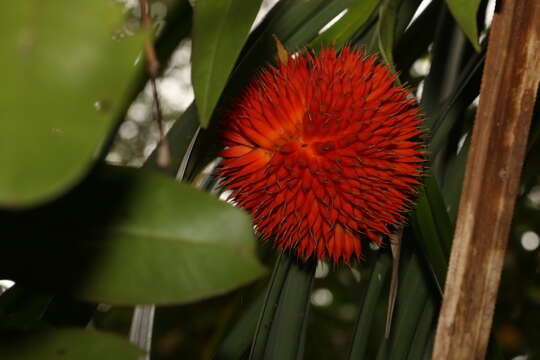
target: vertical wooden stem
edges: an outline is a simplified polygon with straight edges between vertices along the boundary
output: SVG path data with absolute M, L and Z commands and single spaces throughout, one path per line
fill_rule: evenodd
M 486 351 L 505 252 L 525 150 L 528 133 L 540 77 L 540 0 L 504 0 L 494 18 L 482 83 L 480 100 L 465 177 L 443 302 L 439 319 L 434 349 L 433 359 L 460 360 L 484 359 Z
M 152 24 L 150 17 L 150 9 L 148 0 L 139 0 L 139 5 L 141 13 L 141 21 L 143 26 L 148 32 L 147 38 L 145 44 L 145 54 L 147 61 L 147 65 L 154 99 L 154 103 L 156 114 L 155 118 L 157 123 L 160 137 L 159 141 L 157 145 L 158 155 L 156 163 L 162 168 L 166 168 L 169 167 L 171 159 L 168 141 L 164 130 L 162 109 L 157 86 L 157 79 L 159 75 L 159 62 L 156 54 L 154 40 Z

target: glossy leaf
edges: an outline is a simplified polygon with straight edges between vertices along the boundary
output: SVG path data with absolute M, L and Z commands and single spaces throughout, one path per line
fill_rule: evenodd
M 339 48 L 343 46 L 346 42 L 350 40 L 357 30 L 366 23 L 380 2 L 382 0 L 368 0 L 366 1 L 356 1 L 347 9 L 347 13 L 337 22 L 324 32 L 311 43 L 310 47 L 333 46 Z
M 399 7 L 397 11 L 397 17 L 394 29 L 395 37 L 394 47 L 400 41 L 404 34 L 406 30 L 409 26 L 422 1 L 423 0 L 404 0 L 400 2 Z
M 325 25 L 341 12 L 345 10 L 352 2 L 349 0 L 336 0 L 332 1 L 325 1 L 319 6 L 315 1 L 313 5 L 318 5 L 318 8 L 313 13 L 302 25 L 301 29 L 291 34 L 291 35 L 286 41 L 288 49 L 289 48 L 293 51 L 297 50 L 297 46 L 302 45 L 316 36 L 323 27 Z M 311 38 L 307 40 L 304 38 L 307 33 L 311 34 Z M 294 44 L 300 44 L 298 45 L 292 45 Z
M 432 296 L 429 290 L 428 280 L 423 273 L 420 260 L 416 254 L 412 254 L 410 259 L 404 265 L 403 276 L 400 282 L 400 288 L 398 292 L 397 304 L 395 321 L 392 328 L 392 334 L 387 345 L 388 359 L 397 360 L 406 358 L 411 345 L 412 345 L 416 327 L 429 296 Z
M 439 8 L 439 25 L 435 39 L 433 60 L 429 74 L 425 81 L 425 93 L 422 100 L 427 118 L 425 125 L 431 132 L 432 137 L 429 145 L 430 155 L 432 160 L 443 147 L 443 143 L 447 141 L 449 132 L 461 118 L 460 115 L 476 95 L 470 95 L 474 93 L 475 86 L 479 81 L 475 81 L 483 60 L 482 54 L 476 55 L 465 64 L 463 54 L 470 53 L 468 45 L 461 31 L 455 31 L 455 24 L 445 8 Z M 436 281 L 437 286 L 442 293 L 448 264 L 449 251 L 453 230 L 447 207 L 436 179 L 434 169 L 430 169 L 424 187 L 418 197 L 412 223 L 416 239 L 427 260 Z M 452 42 L 453 51 L 463 55 L 449 60 L 447 42 Z
M 402 35 L 396 44 L 395 53 L 396 68 L 400 72 L 400 79 L 404 82 L 410 81 L 409 69 L 416 60 L 428 52 L 428 46 L 432 43 L 434 35 L 434 30 L 437 24 L 437 15 L 442 5 L 440 1 L 432 1 L 428 6 L 412 23 Z
M 200 122 L 203 127 L 207 127 L 213 112 L 244 43 L 261 3 L 261 0 L 222 0 L 218 1 L 210 0 L 197 0 L 194 10 L 192 64 L 192 79 Z
M 270 279 L 255 332 L 250 352 L 250 359 L 259 359 L 263 357 L 272 323 L 274 319 L 276 308 L 279 301 L 282 290 L 293 260 L 291 257 L 281 254 L 276 261 L 271 278 Z
M 466 110 L 465 109 L 479 95 L 481 76 L 485 59 L 485 54 L 486 48 L 484 43 L 482 49 L 480 53 L 476 53 L 468 61 L 455 84 L 455 88 L 442 104 L 438 105 L 437 112 L 429 123 L 431 126 L 432 137 L 429 146 L 430 152 L 435 155 L 442 149 L 447 140 L 449 134 L 456 124 L 462 117 L 455 116 L 462 113 Z M 427 106 L 433 106 L 433 103 Z
M 307 263 L 300 263 L 297 259 L 293 259 L 288 272 L 280 294 L 279 301 L 275 304 L 274 317 L 269 333 L 264 353 L 264 359 L 276 359 L 289 360 L 302 359 L 304 350 L 305 336 L 307 325 L 313 279 L 315 271 L 316 264 L 313 260 Z M 251 359 L 259 359 L 252 354 Z M 285 254 L 281 256 L 290 256 Z
M 389 254 L 381 254 L 373 267 L 366 293 L 360 307 L 353 339 L 352 347 L 349 359 L 354 360 L 367 359 L 366 352 L 370 339 L 369 334 L 373 326 L 373 320 L 376 315 L 376 309 L 382 299 L 381 296 L 384 285 L 388 283 L 389 274 L 391 273 L 392 259 Z
M 449 218 L 452 224 L 455 224 L 455 220 L 456 220 L 461 193 L 463 183 L 466 164 L 470 147 L 470 133 L 466 139 L 460 152 L 456 156 L 452 158 L 448 165 L 448 173 L 452 175 L 447 180 L 441 191 L 448 209 Z
M 378 49 L 385 62 L 394 68 L 394 47 L 412 18 L 416 9 L 420 3 L 419 0 L 384 0 L 379 9 L 379 19 L 377 31 Z
M 394 61 L 393 54 L 393 50 L 395 43 L 395 31 L 397 19 L 397 13 L 400 3 L 405 0 L 385 0 L 379 10 L 379 19 L 377 33 L 378 49 L 383 59 L 388 65 L 393 67 Z
M 70 1 L 66 0 L 47 2 L 21 0 L 4 7 L 0 13 L 0 48 L 4 49 L 0 60 L 0 68 L 5 69 L 0 90 L 0 165 L 2 172 L 0 179 L 0 207 L 16 208 L 27 207 L 45 202 L 58 196 L 76 184 L 88 171 L 113 127 L 117 113 L 123 106 L 123 96 L 137 68 L 134 64 L 143 44 L 143 36 L 121 36 L 122 17 L 121 6 L 109 1 Z
M 477 19 L 477 14 L 481 1 L 482 0 L 446 0 L 448 6 L 454 17 L 476 50 L 480 52 L 480 47 L 478 42 Z
M 104 333 L 79 329 L 62 330 L 45 330 L 37 332 L 13 333 L 4 334 L 0 340 L 0 353 L 3 360 L 84 360 L 136 360 L 143 352 L 119 337 Z
M 263 292 L 253 303 L 252 303 L 246 308 L 242 307 L 243 312 L 240 318 L 228 332 L 225 338 L 217 349 L 213 359 L 216 360 L 236 360 L 242 358 L 243 355 L 248 352 L 257 326 L 257 320 L 262 309 L 265 297 Z
M 193 188 L 149 171 L 111 167 L 105 167 L 74 191 L 60 201 L 43 208 L 21 213 L 0 213 L 0 221 L 4 240 L 1 246 L 2 253 L 10 253 L 11 257 L 0 263 L 0 275 L 44 287 L 64 291 L 84 300 L 116 304 L 173 303 L 185 303 L 225 292 L 249 282 L 262 275 L 264 270 L 255 257 L 252 230 L 249 218 L 242 211 Z
M 407 360 L 415 360 L 422 359 L 425 349 L 429 348 L 428 346 L 429 338 L 432 333 L 435 321 L 434 315 L 436 314 L 436 303 L 432 296 L 427 300 L 423 309 L 416 328 L 412 344 L 408 353 Z
M 426 180 L 426 185 L 418 197 L 416 205 L 415 212 L 412 217 L 412 223 L 415 234 L 415 237 L 426 256 L 429 264 L 434 274 L 437 286 L 442 294 L 448 265 L 448 261 L 453 230 L 446 208 L 445 204 L 434 176 L 431 173 Z
M 475 53 L 466 38 L 457 25 L 446 7 L 442 7 L 437 17 L 438 23 L 431 52 L 432 60 L 429 73 L 425 79 L 422 100 L 423 110 L 426 115 L 425 127 L 433 131 L 437 130 L 437 117 L 442 110 L 447 110 L 443 107 L 459 86 L 464 81 L 460 77 L 466 66 L 467 60 Z M 450 111 L 445 114 L 445 118 L 453 123 L 460 116 L 462 111 L 468 104 L 464 104 L 460 102 L 456 102 Z M 436 153 L 432 151 L 432 156 Z

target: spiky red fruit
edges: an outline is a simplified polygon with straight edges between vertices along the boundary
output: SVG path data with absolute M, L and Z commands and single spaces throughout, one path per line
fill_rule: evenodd
M 382 235 L 389 234 L 404 221 L 404 213 L 408 208 L 422 172 L 421 117 L 413 99 L 405 88 L 394 85 L 395 75 L 384 65 L 358 51 L 345 48 L 339 54 L 333 49 L 323 49 L 318 57 L 309 53 L 292 57 L 275 67 L 269 67 L 256 77 L 228 116 L 224 133 L 224 142 L 227 148 L 220 153 L 224 159 L 221 165 L 220 175 L 224 177 L 223 185 L 232 190 L 231 197 L 252 215 L 257 229 L 264 237 L 274 236 L 277 247 L 293 251 L 303 259 L 315 256 L 320 259 L 348 262 L 361 257 L 361 240 L 366 239 L 380 245 Z

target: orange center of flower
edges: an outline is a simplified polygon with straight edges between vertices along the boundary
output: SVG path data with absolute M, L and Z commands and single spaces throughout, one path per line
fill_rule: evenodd
M 255 79 L 229 116 L 224 134 L 226 148 L 220 155 L 224 157 L 220 172 L 224 179 L 223 185 L 232 190 L 231 197 L 252 215 L 257 229 L 266 238 L 274 237 L 277 247 L 293 251 L 303 259 L 315 256 L 320 259 L 331 258 L 334 262 L 361 258 L 361 240 L 365 239 L 380 244 L 383 235 L 389 234 L 405 220 L 403 214 L 411 202 L 410 197 L 415 193 L 422 167 L 422 157 L 418 110 L 406 89 L 393 85 L 394 77 L 388 68 L 346 47 L 339 55 L 333 50 L 323 50 L 318 58 L 309 54 L 293 58 L 276 68 L 268 69 Z

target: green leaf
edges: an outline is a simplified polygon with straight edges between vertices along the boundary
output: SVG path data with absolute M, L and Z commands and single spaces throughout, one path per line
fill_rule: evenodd
M 426 179 L 425 186 L 417 199 L 415 211 L 412 217 L 412 224 L 416 239 L 427 258 L 432 271 L 433 271 L 437 286 L 441 293 L 444 286 L 448 264 L 448 260 L 450 251 L 450 245 L 452 240 L 453 230 L 446 208 L 445 204 L 436 181 L 432 173 Z
M 366 24 L 357 31 L 351 40 L 351 45 L 354 46 L 365 49 L 368 54 L 372 54 L 377 52 L 378 46 L 378 26 L 379 16 L 378 11 L 368 19 Z
M 440 11 L 442 5 L 441 1 L 432 1 L 424 11 L 416 18 L 399 39 L 395 47 L 395 54 L 396 70 L 400 71 L 400 78 L 403 83 L 407 82 L 411 80 L 409 71 L 414 62 L 421 57 L 428 53 L 428 46 L 432 43 L 438 18 L 437 15 Z
M 476 15 L 480 6 L 481 0 L 446 0 L 448 6 L 452 14 L 476 50 L 476 51 L 480 52 L 480 47 L 478 42 L 477 19 Z
M 448 141 L 448 136 L 456 123 L 464 117 L 456 114 L 462 114 L 465 110 L 479 94 L 481 78 L 486 52 L 486 47 L 483 42 L 481 53 L 476 53 L 470 58 L 453 86 L 455 86 L 444 102 L 437 104 L 428 100 L 423 101 L 425 106 L 424 109 L 429 113 L 428 107 L 436 107 L 437 111 L 432 117 L 427 124 L 430 128 L 432 136 L 429 146 L 430 154 L 437 155 Z M 425 103 L 430 101 L 430 104 Z
M 285 281 L 293 260 L 292 258 L 282 253 L 279 256 L 275 263 L 271 278 L 270 278 L 267 291 L 264 300 L 255 332 L 250 353 L 250 359 L 260 359 L 263 357 L 272 323 L 274 318 L 276 309 Z
M 261 293 L 258 297 L 243 313 L 240 318 L 228 332 L 225 338 L 216 350 L 213 360 L 236 360 L 241 358 L 247 352 L 252 341 L 253 335 L 257 327 L 257 323 L 265 298 L 265 293 Z
M 310 3 L 304 3 L 298 2 L 291 7 L 284 17 L 280 20 L 285 24 L 289 26 L 294 25 L 298 20 L 286 19 L 300 10 L 305 12 L 301 14 L 297 14 L 297 18 L 302 19 L 301 27 L 295 31 L 291 32 L 289 36 L 286 36 L 282 39 L 285 46 L 293 52 L 299 50 L 299 47 L 316 37 L 321 29 L 336 16 L 347 8 L 351 4 L 351 0 L 345 0 L 323 1 L 318 0 Z M 310 12 L 310 16 L 306 16 Z M 305 37 L 309 34 L 309 38 Z
M 417 324 L 422 315 L 422 313 L 429 296 L 433 296 L 429 291 L 428 279 L 424 276 L 420 260 L 416 254 L 412 254 L 408 262 L 406 262 L 403 276 L 400 280 L 400 287 L 398 293 L 395 322 L 392 327 L 392 333 L 388 343 L 386 343 L 382 346 L 387 346 L 388 355 L 387 359 L 397 360 L 406 358 L 414 337 Z
M 49 324 L 55 327 L 87 327 L 95 315 L 97 306 L 96 304 L 77 300 L 69 296 L 55 295 L 48 307 L 43 319 L 45 321 Z
M 17 283 L 0 295 L 0 329 L 4 331 L 8 329 L 11 330 L 25 330 L 39 327 L 43 325 L 41 320 L 53 298 L 51 295 L 38 292 L 22 287 Z
M 414 13 L 420 2 L 419 0 L 384 0 L 379 9 L 379 19 L 377 31 L 378 37 L 378 48 L 385 62 L 394 68 L 394 59 L 393 55 L 395 46 L 397 41 L 402 35 L 402 33 L 411 20 Z
M 352 6 L 349 7 L 347 13 L 337 22 L 315 39 L 310 45 L 313 48 L 332 45 L 338 48 L 342 47 L 355 34 L 357 30 L 365 24 L 372 14 L 380 2 L 382 0 L 368 0 L 364 1 L 355 1 Z
M 443 196 L 448 209 L 449 218 L 452 224 L 455 224 L 464 179 L 465 169 L 470 147 L 471 135 L 469 132 L 460 152 L 450 160 L 447 169 L 448 174 L 453 174 L 449 176 L 442 190 Z
M 77 183 L 88 171 L 113 127 L 117 113 L 123 106 L 124 93 L 137 69 L 134 63 L 141 50 L 143 41 L 143 36 L 119 36 L 122 23 L 122 8 L 110 1 L 41 1 L 22 0 L 5 5 L 0 13 L 0 48 L 4 49 L 0 60 L 0 68 L 9 70 L 4 71 L 0 91 L 0 165 L 2 172 L 0 179 L 0 207 L 16 208 L 27 207 L 45 202 L 58 196 Z
M 422 359 L 425 350 L 428 346 L 429 338 L 432 333 L 434 321 L 434 317 L 436 309 L 435 301 L 432 297 L 428 298 L 422 311 L 422 314 L 418 322 L 412 343 L 406 360 L 415 360 Z
M 302 359 L 304 350 L 305 340 L 305 334 L 307 326 L 311 292 L 316 262 L 312 261 L 307 263 L 299 263 L 297 259 L 293 259 L 288 272 L 280 294 L 279 300 L 275 305 L 275 311 L 273 320 L 269 332 L 264 354 L 264 359 L 272 359 L 289 360 Z M 260 359 L 252 354 L 251 359 Z M 281 256 L 290 256 L 285 254 Z
M 303 355 L 309 303 L 316 263 L 312 261 L 300 264 L 297 259 L 283 252 L 276 262 L 272 276 L 270 280 L 255 333 L 249 359 L 302 359 Z
M 104 360 L 137 360 L 142 353 L 139 349 L 120 338 L 109 334 L 77 329 L 50 330 L 35 332 L 3 334 L 0 343 L 0 352 L 3 360 L 93 360 L 97 359 Z
M 376 309 L 380 302 L 384 285 L 387 284 L 392 264 L 392 257 L 388 254 L 380 254 L 378 259 L 373 267 L 366 293 L 360 307 L 359 313 L 354 334 L 351 352 L 349 360 L 366 359 L 366 352 L 370 338 L 367 334 L 371 332 L 373 325 L 373 320 L 376 314 Z
M 397 13 L 400 3 L 404 0 L 385 0 L 379 10 L 379 18 L 377 34 L 378 49 L 383 59 L 388 65 L 393 67 L 394 62 L 393 55 L 393 50 L 395 42 L 395 32 L 397 20 Z
M 531 151 L 535 146 L 537 142 L 540 138 L 540 98 L 537 98 L 535 106 L 533 115 L 533 119 L 531 123 L 531 127 L 529 132 L 529 136 L 526 149 L 527 159 Z
M 262 0 L 198 0 L 194 9 L 192 63 L 192 79 L 200 122 L 203 127 L 207 127 L 215 107 L 224 88 L 230 73 L 246 39 Z
M 420 358 L 423 360 L 432 360 L 433 346 L 434 345 L 435 333 L 431 334 L 425 347 L 424 350 L 423 356 Z
M 464 34 L 460 30 L 446 7 L 442 7 L 437 17 L 438 23 L 431 51 L 432 59 L 429 73 L 424 82 L 424 89 L 422 99 L 423 111 L 427 116 L 423 126 L 435 133 L 438 129 L 438 120 L 437 116 L 445 110 L 447 111 L 444 116 L 453 124 L 460 116 L 462 111 L 469 104 L 457 103 L 451 103 L 456 106 L 446 110 L 445 106 L 450 98 L 458 92 L 458 88 L 464 83 L 463 76 L 470 75 L 472 70 L 467 64 L 471 62 L 475 54 Z M 433 150 L 433 144 L 430 144 L 430 150 Z M 432 151 L 433 157 L 436 153 Z
M 10 331 L 31 330 L 35 330 L 44 329 L 52 325 L 56 327 L 64 326 L 73 327 L 86 327 L 94 314 L 96 306 L 86 302 L 79 302 L 69 297 L 55 296 L 51 294 L 28 287 L 24 287 L 19 284 L 15 284 L 0 296 L 0 332 Z
M 222 293 L 247 283 L 262 275 L 264 270 L 255 257 L 252 230 L 249 218 L 240 210 L 207 194 L 151 171 L 111 167 L 103 167 L 78 188 L 60 200 L 46 207 L 22 213 L 0 213 L 0 223 L 4 234 L 0 252 L 12 254 L 0 264 L 0 276 L 21 280 L 46 288 L 61 290 L 84 300 L 114 304 L 185 303 Z
M 397 17 L 395 27 L 395 34 L 394 32 L 395 39 L 394 46 L 401 39 L 412 20 L 422 0 L 402 0 L 397 11 Z

